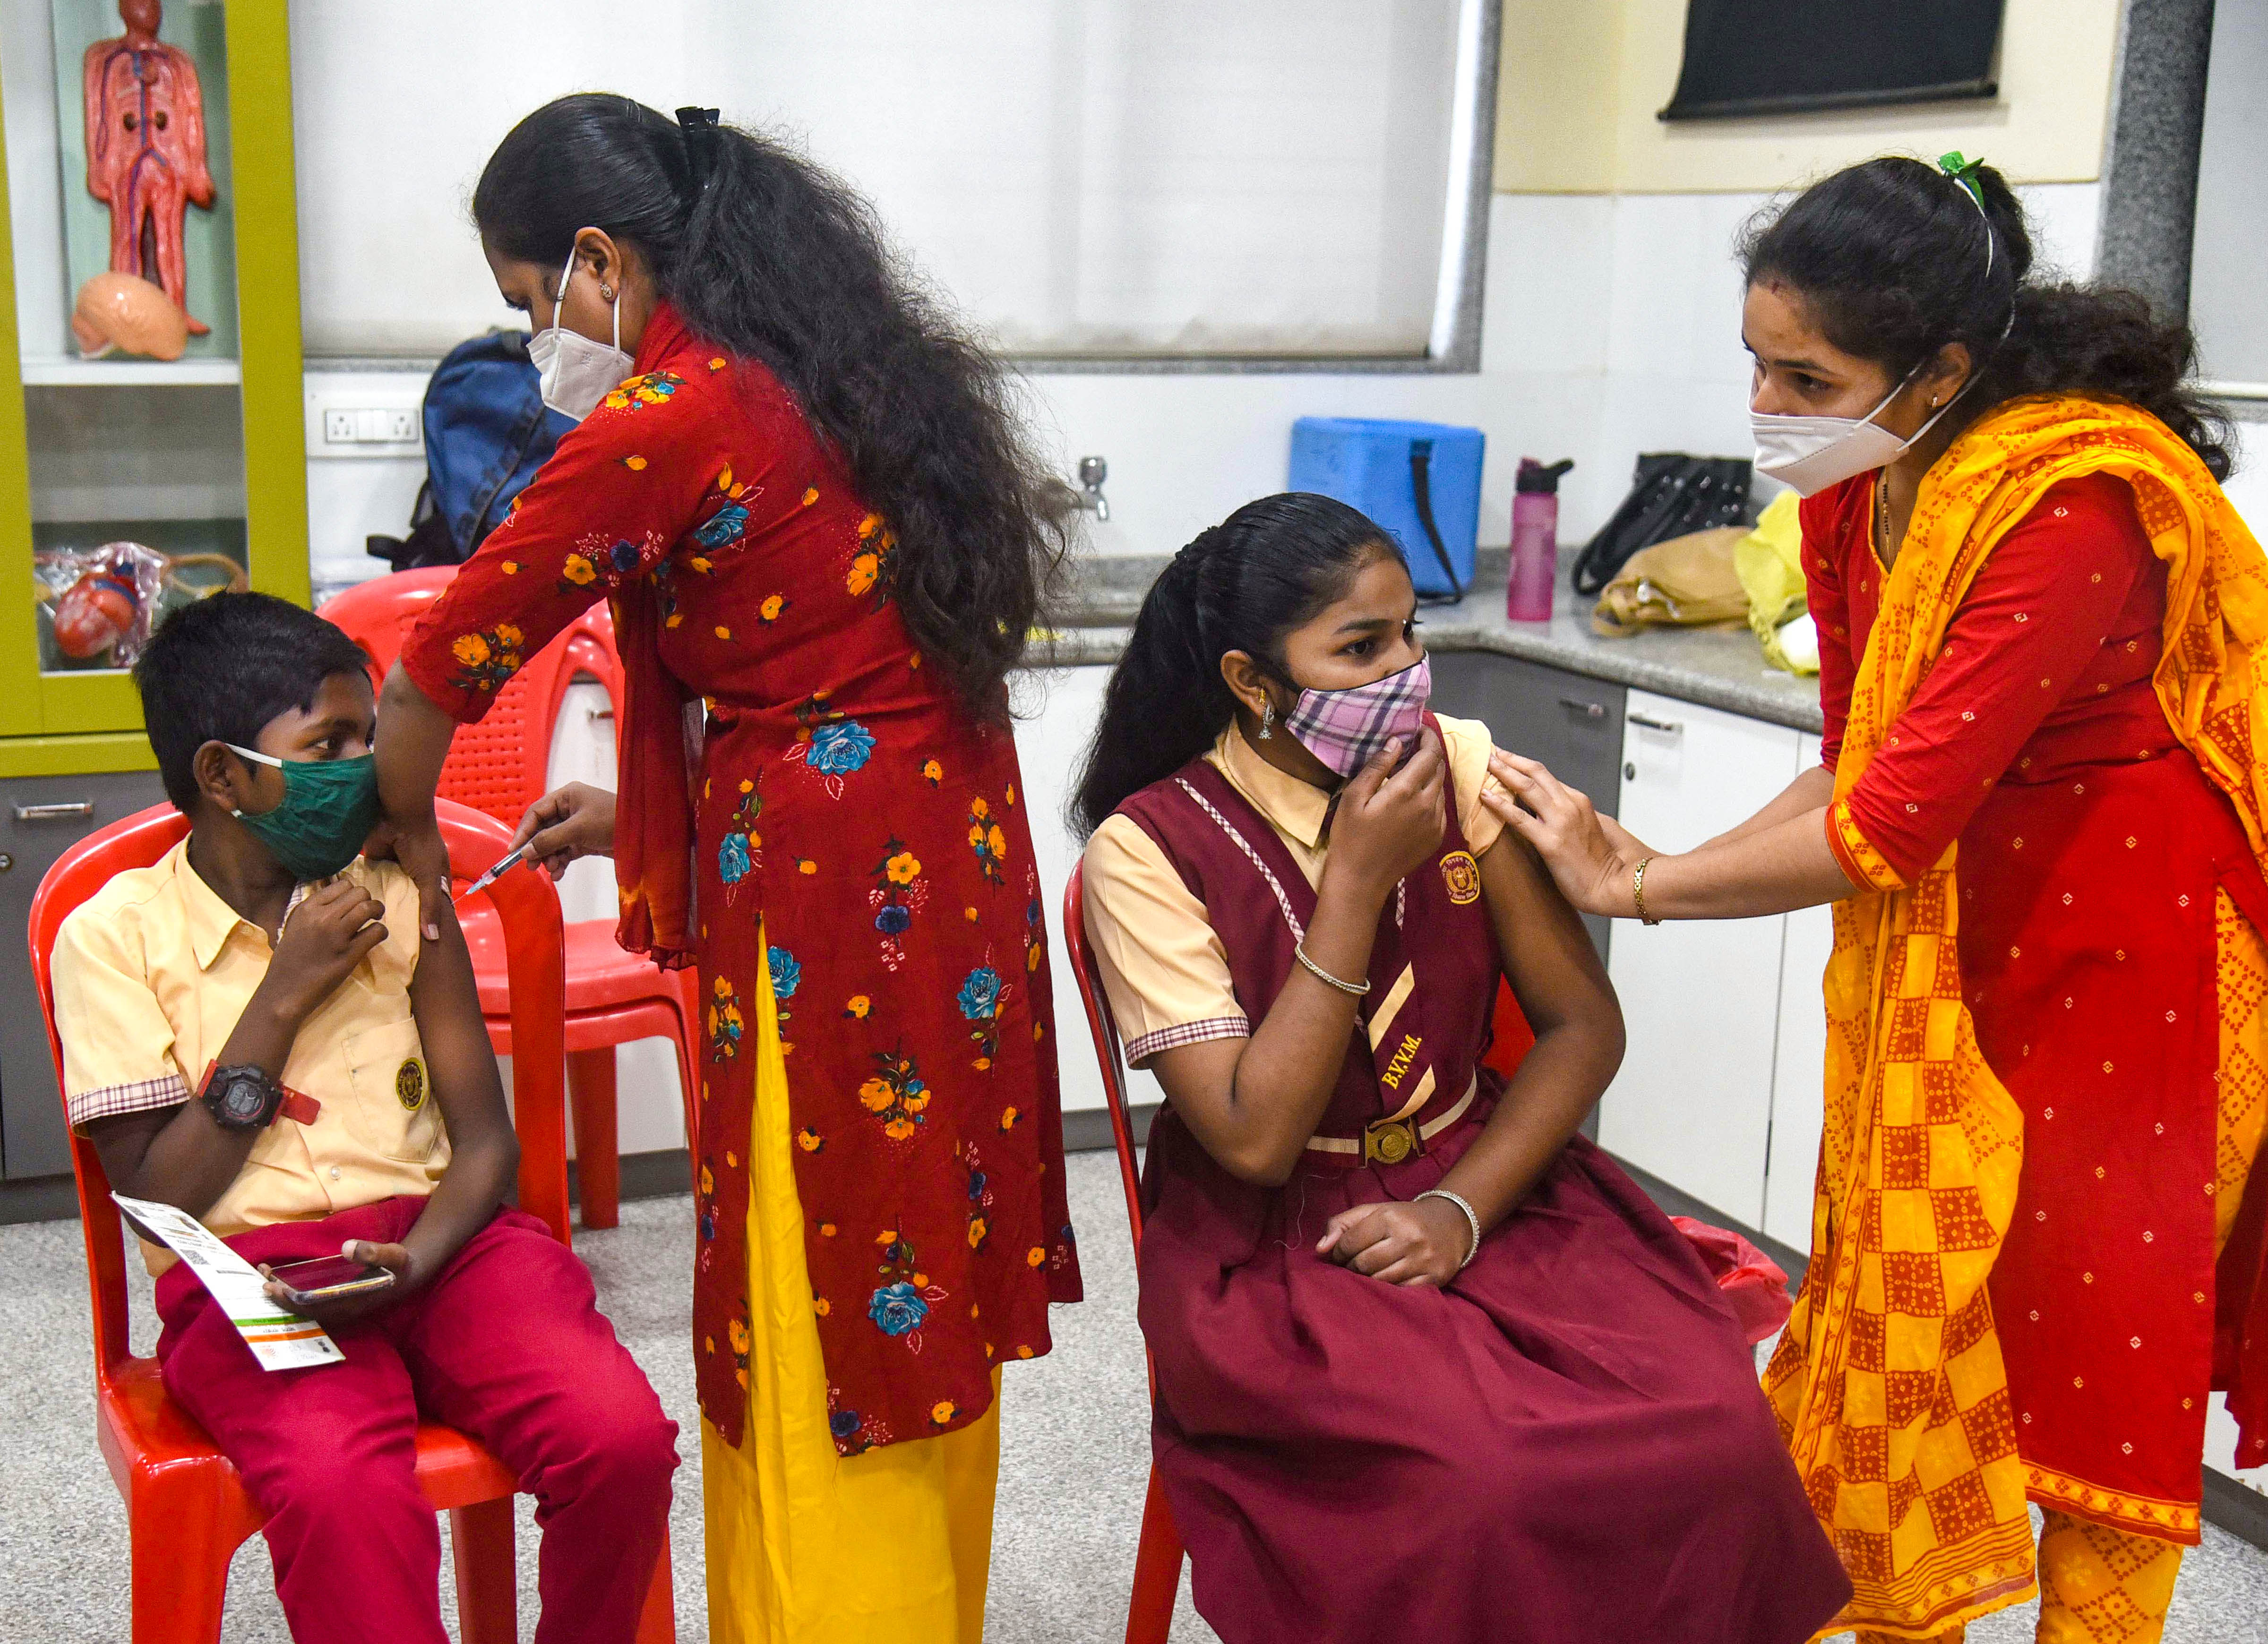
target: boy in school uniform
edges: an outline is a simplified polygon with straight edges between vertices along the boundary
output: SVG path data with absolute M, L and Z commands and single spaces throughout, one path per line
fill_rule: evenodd
M 192 820 L 189 836 L 153 867 L 121 872 L 61 926 L 52 963 L 70 1121 L 92 1141 L 116 1189 L 188 1211 L 257 1266 L 342 1253 L 393 1273 L 390 1288 L 306 1307 L 345 1354 L 342 1363 L 268 1373 L 191 1272 L 151 1246 L 164 1384 L 237 1465 L 263 1512 L 280 1598 L 299 1644 L 440 1644 L 438 1522 L 414 1479 L 414 1436 L 421 1413 L 469 1433 L 512 1468 L 542 1524 L 540 1644 L 631 1640 L 666 1530 L 677 1429 L 601 1314 L 585 1267 L 531 1215 L 501 1206 L 519 1156 L 461 931 L 447 919 L 438 941 L 420 942 L 416 887 L 395 864 L 358 858 L 376 816 L 373 698 L 360 650 L 330 623 L 267 595 L 223 593 L 178 612 L 158 630 L 135 672 L 167 796 Z

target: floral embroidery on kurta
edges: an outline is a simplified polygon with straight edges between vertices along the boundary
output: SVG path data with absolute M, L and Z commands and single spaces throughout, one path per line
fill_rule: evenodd
M 731 1330 L 747 1308 L 747 1156 L 762 989 L 769 983 L 788 1061 L 792 1154 L 837 1450 L 859 1450 L 973 1420 L 990 1406 L 995 1356 L 1046 1349 L 1048 1302 L 1078 1294 L 1063 1183 L 1048 969 L 1029 910 L 1038 895 L 1009 727 L 978 723 L 953 701 L 939 669 L 921 667 L 891 593 L 900 547 L 767 372 L 693 340 L 666 305 L 648 325 L 634 377 L 572 432 L 404 649 L 404 664 L 432 699 L 473 717 L 519 664 L 597 598 L 611 598 L 630 689 L 617 731 L 625 760 L 617 865 L 636 939 L 695 949 L 702 974 L 695 1346 L 703 1411 L 735 1443 L 744 1397 Z M 980 969 L 999 979 L 988 1015 L 966 1015 L 962 994 Z M 681 853 L 663 835 L 671 795 L 689 809 Z M 884 1259 L 872 1235 L 887 1228 L 920 1260 Z M 691 863 L 695 883 L 673 886 L 671 863 Z M 968 1190 L 981 1140 L 983 1193 Z

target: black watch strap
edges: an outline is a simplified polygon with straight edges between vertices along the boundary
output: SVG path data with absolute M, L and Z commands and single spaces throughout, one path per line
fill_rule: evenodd
M 251 1064 L 223 1066 L 217 1063 L 209 1068 L 198 1095 L 217 1123 L 224 1129 L 237 1131 L 262 1128 L 272 1123 L 285 1099 L 285 1088 L 260 1067 Z

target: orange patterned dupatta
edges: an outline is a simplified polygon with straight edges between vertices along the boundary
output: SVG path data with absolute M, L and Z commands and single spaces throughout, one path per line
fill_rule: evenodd
M 1808 1490 L 1854 1582 L 1854 1599 L 1837 1625 L 1924 1639 L 2029 1596 L 2035 1582 L 2025 1482 L 1986 1282 L 2014 1211 L 2023 1150 L 2021 1112 L 1982 1055 L 1963 995 L 1957 954 L 1956 846 L 1908 886 L 1846 825 L 1841 837 L 1881 889 L 1839 902 L 1824 989 L 1829 1027 L 1824 1125 L 1808 1276 L 1764 1382 Z M 2144 529 L 2169 571 L 2164 654 L 2154 683 L 2172 728 L 2239 813 L 2256 855 L 2262 855 L 2268 804 L 2263 667 L 2268 666 L 2268 568 L 2259 547 L 2191 448 L 2139 407 L 2041 397 L 2001 406 L 1962 435 L 1926 475 L 1856 679 L 1836 781 L 1834 818 L 1917 689 L 1975 575 L 1995 545 L 2056 483 L 2104 471 L 2130 483 Z

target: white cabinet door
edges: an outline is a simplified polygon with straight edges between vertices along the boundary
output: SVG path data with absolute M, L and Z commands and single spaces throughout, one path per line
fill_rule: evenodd
M 1599 1141 L 1603 1147 L 1750 1228 L 1763 1220 L 1785 920 L 1775 916 L 1756 920 L 1674 921 L 1649 928 L 1628 919 L 1618 922 L 1610 948 L 1609 970 L 1626 1017 L 1629 1047 L 1621 1071 L 1602 1100 Z M 1663 852 L 1684 851 L 1744 820 L 1786 786 L 1798 771 L 1798 731 L 1634 689 L 1628 698 L 1620 820 L 1634 835 Z
M 1064 887 L 1083 846 L 1065 820 L 1065 811 L 1101 713 L 1102 696 L 1111 669 L 1102 666 L 1079 666 L 1050 673 L 1021 675 L 1015 680 L 1013 700 L 1019 715 L 1015 733 L 1027 817 L 1041 880 L 1041 899 L 1049 937 L 1063 1105 L 1066 1111 L 1104 1108 L 1106 1099 L 1091 1036 L 1063 939 L 1061 919 Z M 1136 1105 L 1154 1104 L 1162 1098 L 1152 1075 L 1142 1071 L 1130 1079 L 1129 1096 Z
M 1771 1112 L 1771 1125 L 1763 1230 L 1796 1250 L 1808 1255 L 1816 1165 L 1823 1118 L 1822 1074 L 1826 1037 L 1822 979 L 1833 943 L 1831 907 L 1822 906 L 1795 911 L 1786 917 Z M 1800 738 L 1799 772 L 1819 760 L 1820 738 L 1806 733 Z

